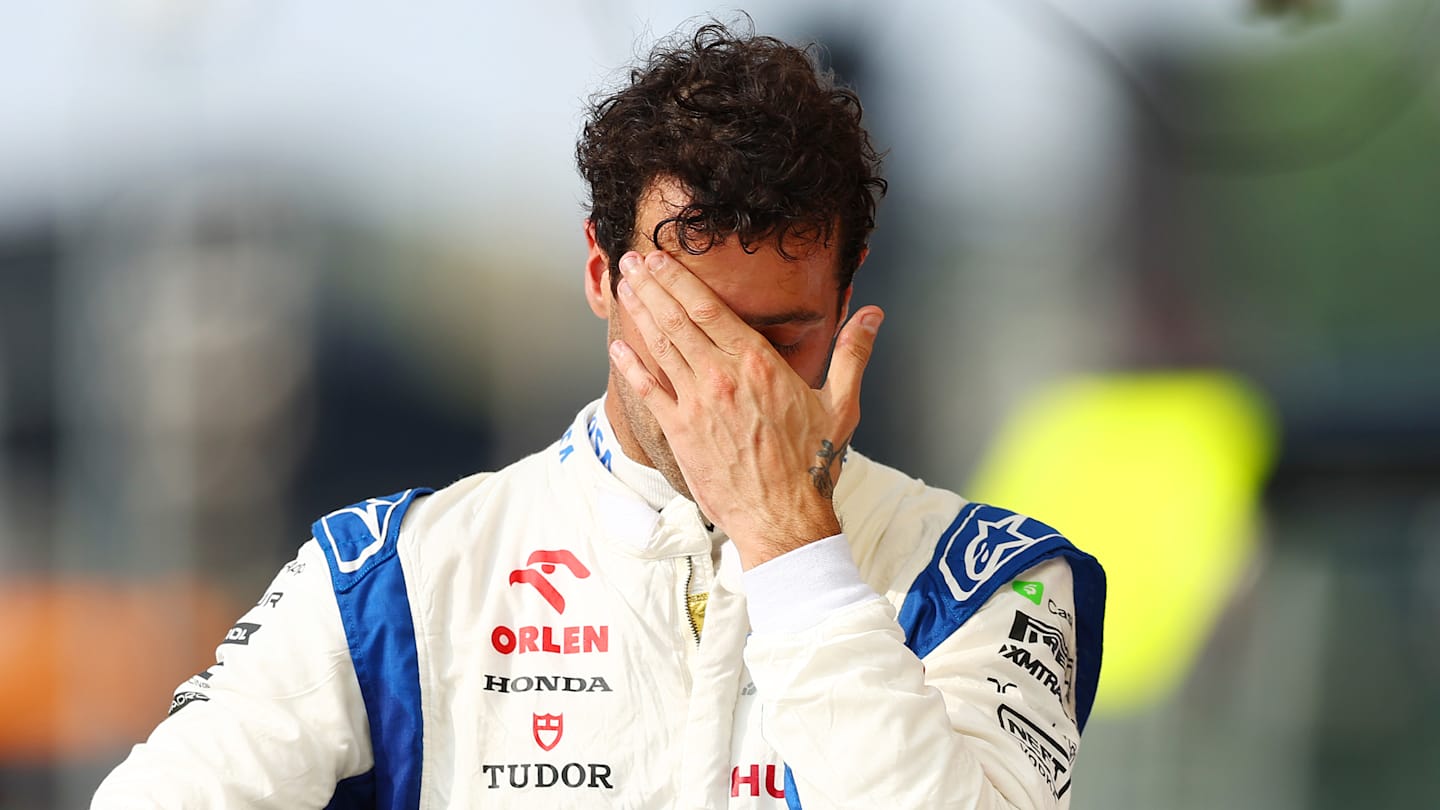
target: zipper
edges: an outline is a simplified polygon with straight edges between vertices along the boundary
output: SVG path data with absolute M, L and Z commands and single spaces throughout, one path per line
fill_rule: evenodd
M 692 640 L 698 648 L 700 641 L 700 634 L 695 622 L 694 615 L 690 607 L 690 591 L 694 574 L 694 559 L 690 556 L 686 556 L 687 572 L 684 588 L 681 595 L 681 606 L 686 617 Z

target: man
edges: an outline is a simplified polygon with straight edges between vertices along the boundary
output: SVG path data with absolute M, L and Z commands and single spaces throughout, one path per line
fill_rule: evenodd
M 854 96 L 819 77 L 805 53 L 777 41 L 704 25 L 690 39 L 661 44 L 623 89 L 594 105 L 577 154 L 592 196 L 584 290 L 592 310 L 609 324 L 610 377 L 604 398 L 584 408 L 556 444 L 497 473 L 476 475 L 437 492 L 410 490 L 333 512 L 217 650 L 217 664 L 177 689 L 169 718 L 102 784 L 94 806 L 354 807 L 1066 807 L 1079 736 L 1098 680 L 1104 578 L 1097 564 L 1043 523 L 925 486 L 845 448 L 859 420 L 860 381 L 883 315 L 873 306 L 846 317 L 883 181 Z

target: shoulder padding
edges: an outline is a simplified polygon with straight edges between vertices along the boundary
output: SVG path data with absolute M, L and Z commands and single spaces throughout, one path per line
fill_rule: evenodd
M 413 488 L 388 496 L 370 499 L 335 511 L 316 521 L 312 527 L 313 535 L 329 562 L 337 593 L 347 592 L 371 570 L 394 556 L 403 516 L 418 497 L 432 493 L 428 488 Z
M 423 743 L 423 728 L 417 651 L 407 586 L 397 550 L 403 517 L 417 499 L 433 490 L 417 488 L 355 504 L 328 514 L 313 524 L 312 532 L 328 561 L 338 607 L 356 676 L 367 711 L 374 759 L 373 778 L 339 786 L 332 807 L 363 806 L 384 810 L 410 810 L 419 806 Z
M 971 503 L 963 507 L 936 544 L 934 555 L 912 584 L 898 616 L 908 646 L 922 659 L 957 631 L 999 589 L 1030 568 L 1052 558 L 1064 557 L 1070 564 L 1074 582 L 1077 642 L 1080 649 L 1077 677 L 1077 719 L 1082 729 L 1087 719 L 1098 680 L 1103 642 L 1105 583 L 1104 571 L 1094 558 L 1078 549 L 1055 529 L 1035 519 L 992 505 Z

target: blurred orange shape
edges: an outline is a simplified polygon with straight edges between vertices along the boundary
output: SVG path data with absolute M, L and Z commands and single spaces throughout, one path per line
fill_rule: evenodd
M 196 580 L 178 577 L 147 581 L 125 581 L 96 578 L 51 580 L 9 578 L 0 581 L 0 715 L 0 759 L 17 762 L 39 762 L 109 753 L 118 747 L 142 741 L 167 712 L 174 687 L 213 663 L 213 651 L 238 609 L 216 588 Z

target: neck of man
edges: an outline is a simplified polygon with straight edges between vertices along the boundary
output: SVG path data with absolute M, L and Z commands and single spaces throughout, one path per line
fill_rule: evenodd
M 607 390 L 607 395 L 595 418 L 596 426 L 605 437 L 604 441 L 612 448 L 608 464 L 613 475 L 658 511 L 676 497 L 677 492 L 673 485 L 653 463 L 635 437 L 618 398 L 613 390 Z

